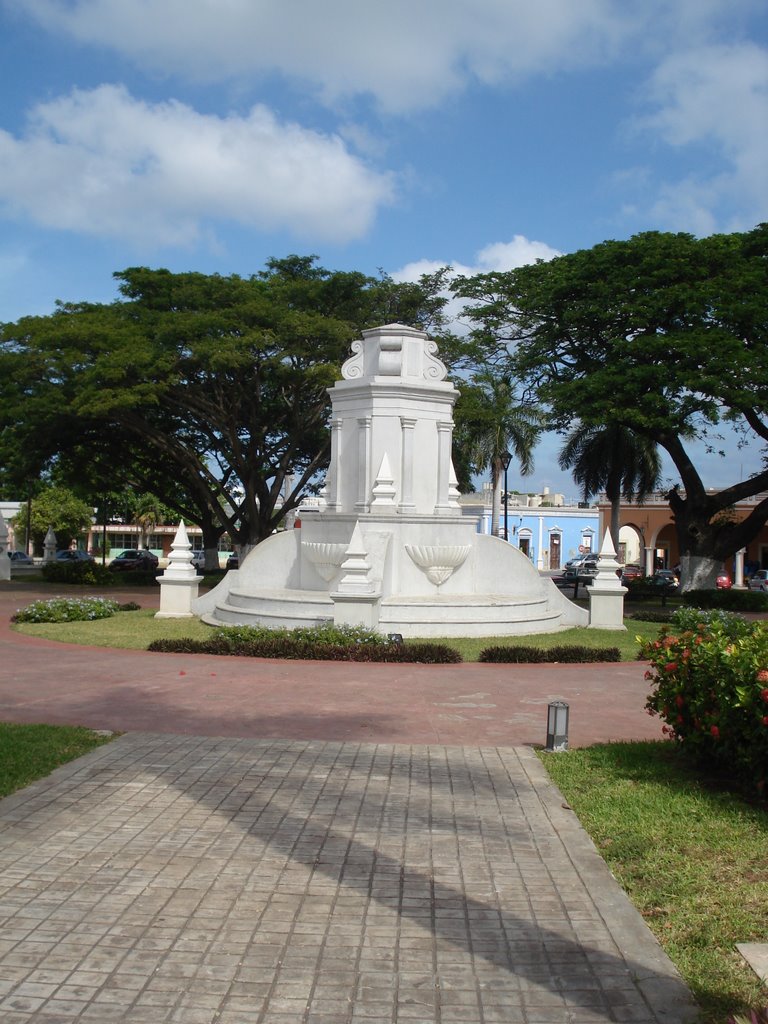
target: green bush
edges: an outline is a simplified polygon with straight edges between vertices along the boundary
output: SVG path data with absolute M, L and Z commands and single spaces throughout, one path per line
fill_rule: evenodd
M 672 597 L 676 598 L 680 596 L 678 587 L 661 587 L 655 584 L 651 583 L 651 577 L 642 577 L 637 579 L 628 581 L 625 585 L 628 592 L 626 596 L 626 601 L 659 600 L 667 600 Z
M 428 643 L 391 643 L 385 638 L 369 642 L 318 642 L 299 635 L 305 631 L 272 630 L 255 627 L 236 627 L 217 630 L 210 638 L 199 640 L 188 638 L 154 640 L 147 646 L 150 651 L 170 653 L 196 653 L 296 660 L 317 660 L 336 661 L 445 664 L 462 662 L 459 652 L 445 645 Z
M 58 597 L 53 599 L 37 601 L 17 611 L 11 620 L 15 622 L 42 623 L 57 623 L 77 621 L 86 621 L 107 618 L 115 614 L 119 609 L 118 603 L 109 599 L 99 597 L 87 598 L 68 598 Z
M 672 609 L 662 609 L 660 610 L 645 610 L 633 613 L 625 614 L 624 619 L 655 623 L 667 623 L 671 622 L 674 613 Z
M 46 581 L 55 583 L 105 586 L 114 583 L 113 574 L 104 566 L 96 562 L 86 561 L 53 561 L 42 564 L 42 576 Z
M 115 586 L 132 587 L 153 586 L 158 583 L 158 576 L 156 570 L 131 570 L 116 572 L 107 570 L 110 583 Z
M 651 663 L 646 675 L 653 687 L 646 704 L 648 712 L 664 720 L 663 732 L 683 747 L 698 764 L 720 770 L 764 795 L 768 773 L 768 631 L 762 623 L 749 623 L 732 616 L 713 612 L 684 617 L 685 627 L 681 631 L 664 630 L 657 641 L 641 641 L 641 655 Z
M 389 645 L 389 641 L 383 634 L 360 626 L 344 626 L 328 623 L 317 626 L 292 628 L 282 627 L 278 628 L 256 625 L 241 625 L 219 627 L 211 636 L 230 644 L 239 644 L 274 640 L 278 638 L 286 638 L 298 642 L 309 644 L 325 644 L 345 646 L 355 644 Z
M 566 645 L 543 649 L 532 646 L 520 645 L 516 646 L 497 646 L 486 648 L 480 653 L 478 661 L 489 663 L 574 663 L 617 662 L 621 661 L 621 653 L 618 648 L 594 648 L 577 645 Z
M 759 612 L 768 610 L 768 594 L 758 591 L 742 590 L 707 589 L 703 590 L 689 590 L 681 595 L 684 604 L 702 608 L 715 608 L 751 612 Z
M 747 635 L 751 629 L 749 625 L 741 616 L 729 611 L 720 609 L 706 609 L 686 606 L 676 609 L 671 615 L 669 619 L 670 624 L 675 631 L 679 632 L 688 630 L 695 631 L 709 630 L 715 627 L 725 636 L 734 639 Z

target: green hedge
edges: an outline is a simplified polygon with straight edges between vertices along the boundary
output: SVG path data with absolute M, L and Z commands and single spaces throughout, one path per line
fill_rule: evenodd
M 711 589 L 685 591 L 681 596 L 683 604 L 700 608 L 721 609 L 750 612 L 759 612 L 768 611 L 768 595 L 760 591 Z
M 543 649 L 531 646 L 520 645 L 516 646 L 496 646 L 487 648 L 480 652 L 478 661 L 490 663 L 572 663 L 617 662 L 621 661 L 621 651 L 617 648 L 594 648 L 577 645 L 566 645 Z
M 163 639 L 152 641 L 147 649 L 154 652 L 224 655 L 234 655 L 263 658 L 367 662 L 444 664 L 459 663 L 463 660 L 459 652 L 445 645 L 428 643 L 406 642 L 402 643 L 340 644 L 316 642 L 280 635 L 272 637 L 250 640 L 245 639 L 235 642 L 226 637 L 215 636 L 205 640 L 181 639 Z
M 42 578 L 49 582 L 69 584 L 108 586 L 114 582 L 114 574 L 99 563 L 88 561 L 53 561 L 42 564 Z

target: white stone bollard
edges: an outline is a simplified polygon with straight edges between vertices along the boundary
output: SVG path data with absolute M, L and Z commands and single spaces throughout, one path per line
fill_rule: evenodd
M 44 539 L 44 550 L 43 561 L 46 563 L 55 561 L 56 555 L 56 536 L 52 526 L 49 526 Z
M 161 618 L 183 618 L 194 617 L 191 604 L 197 599 L 199 584 L 203 577 L 197 575 L 192 561 L 191 546 L 183 519 L 172 543 L 168 566 L 159 579 L 161 591 L 160 608 L 154 617 Z
M 620 567 L 616 559 L 616 552 L 612 543 L 610 531 L 606 530 L 605 536 L 598 557 L 597 573 L 588 589 L 590 610 L 590 619 L 588 628 L 596 628 L 618 630 L 626 630 L 623 620 L 624 608 L 624 596 L 628 591 L 621 583 L 617 571 Z

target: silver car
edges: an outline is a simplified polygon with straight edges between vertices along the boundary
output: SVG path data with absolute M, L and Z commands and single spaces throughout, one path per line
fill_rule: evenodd
M 749 579 L 748 584 L 750 590 L 759 590 L 764 592 L 768 592 L 768 570 L 762 569 L 753 574 Z

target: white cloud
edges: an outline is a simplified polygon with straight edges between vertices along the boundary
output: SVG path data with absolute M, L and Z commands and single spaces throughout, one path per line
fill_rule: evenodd
M 613 54 L 628 35 L 638 33 L 638 21 L 648 22 L 649 12 L 639 17 L 621 0 L 494 0 L 388 0 L 387 4 L 347 0 L 149 0 L 5 0 L 25 15 L 36 17 L 45 30 L 70 34 L 81 42 L 110 47 L 140 65 L 162 74 L 176 74 L 199 81 L 218 81 L 277 73 L 311 85 L 326 103 L 370 94 L 384 110 L 401 111 L 430 107 L 477 81 L 492 85 L 521 76 L 589 65 Z M 666 0 L 657 0 L 648 7 L 666 6 Z
M 678 181 L 663 182 L 651 213 L 663 224 L 705 234 L 728 222 L 733 230 L 752 227 L 768 210 L 768 51 L 752 44 L 733 46 L 705 47 L 668 57 L 657 69 L 650 82 L 650 99 L 657 107 L 656 112 L 642 121 L 640 126 L 673 148 L 701 147 L 701 170 Z
M 547 261 L 563 253 L 543 242 L 528 239 L 521 235 L 515 235 L 510 242 L 493 242 L 480 249 L 475 255 L 474 265 L 468 265 L 455 261 L 446 260 L 442 261 L 423 259 L 411 262 L 390 274 L 396 282 L 417 282 L 423 275 L 435 273 L 445 266 L 451 266 L 454 276 L 463 276 L 468 277 L 483 273 L 508 271 L 541 260 Z M 467 300 L 453 298 L 450 292 L 446 291 L 442 294 L 449 300 L 445 310 L 447 316 L 453 321 L 455 329 L 461 330 L 461 312 Z
M 245 117 L 203 115 L 176 100 L 154 105 L 133 99 L 123 87 L 105 85 L 91 91 L 79 91 L 36 107 L 22 139 L 0 131 L 0 201 L 6 210 L 48 227 L 164 245 L 194 243 L 215 219 L 265 230 L 287 229 L 296 235 L 340 242 L 361 237 L 370 227 L 380 206 L 393 200 L 393 176 L 372 171 L 349 151 L 341 139 L 278 121 L 264 105 L 254 106 Z
M 455 275 L 468 276 L 496 271 L 501 272 L 532 263 L 540 259 L 547 261 L 563 253 L 543 242 L 528 239 L 521 235 L 515 235 L 510 242 L 491 242 L 476 253 L 473 265 L 466 265 L 458 261 L 421 259 L 407 264 L 391 274 L 393 280 L 415 282 L 424 274 L 431 274 L 446 266 L 451 266 Z

